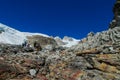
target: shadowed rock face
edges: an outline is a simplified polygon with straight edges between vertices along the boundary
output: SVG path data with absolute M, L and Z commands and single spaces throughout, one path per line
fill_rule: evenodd
M 120 27 L 120 0 L 117 0 L 115 4 L 114 5 L 113 9 L 114 17 L 111 23 L 110 24 L 110 28 L 119 27 Z

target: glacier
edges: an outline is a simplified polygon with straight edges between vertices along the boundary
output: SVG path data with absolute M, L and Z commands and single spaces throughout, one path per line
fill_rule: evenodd
M 50 37 L 50 36 L 45 34 L 39 33 L 34 33 L 26 32 L 22 32 L 8 26 L 1 23 L 0 24 L 0 43 L 8 44 L 21 45 L 26 39 L 27 41 L 27 36 L 39 35 L 45 37 Z M 62 45 L 59 45 L 65 47 L 70 47 L 77 44 L 80 40 L 75 39 L 71 37 L 66 37 L 66 36 L 62 39 L 61 40 L 62 42 L 66 44 Z M 54 39 L 56 39 L 55 37 Z

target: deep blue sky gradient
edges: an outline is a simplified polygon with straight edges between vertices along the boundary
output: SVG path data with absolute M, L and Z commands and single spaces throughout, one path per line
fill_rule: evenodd
M 113 17 L 112 8 L 116 0 L 0 0 L 0 22 L 7 25 L 12 27 L 21 31 L 28 32 L 37 32 L 47 34 L 51 36 L 59 36 L 61 37 L 66 36 L 70 36 L 79 39 L 85 37 L 90 31 L 97 32 L 108 29 L 109 24 Z

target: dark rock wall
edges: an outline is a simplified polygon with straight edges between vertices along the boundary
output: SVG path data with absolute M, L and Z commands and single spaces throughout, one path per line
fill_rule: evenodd
M 117 0 L 115 4 L 114 5 L 113 10 L 114 16 L 112 22 L 110 24 L 109 28 L 120 27 L 120 0 Z

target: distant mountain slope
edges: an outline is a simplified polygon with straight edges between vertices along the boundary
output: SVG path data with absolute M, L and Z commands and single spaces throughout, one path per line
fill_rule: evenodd
M 54 38 L 58 44 L 59 45 L 65 47 L 70 47 L 74 45 L 77 45 L 78 44 L 80 40 L 78 40 L 74 38 L 66 36 L 65 35 L 63 39 L 59 38 L 61 37 L 56 37 Z
M 21 32 L 12 28 L 1 23 L 0 24 L 0 33 L 1 31 L 0 36 L 0 43 L 4 43 L 13 44 L 22 44 L 25 39 L 27 39 L 26 36 L 39 35 L 46 37 L 50 37 L 49 36 L 44 34 L 38 33 L 31 33 L 25 32 Z
M 19 44 L 23 43 L 24 39 L 26 39 L 26 38 L 23 33 L 19 31 L 9 27 L 5 25 L 0 23 L 0 31 L 1 29 L 0 38 L 0 43 L 4 43 L 13 44 Z
M 18 45 L 23 43 L 25 39 L 26 41 L 28 35 L 29 36 L 37 35 L 45 37 L 51 37 L 45 34 L 39 33 L 22 32 L 21 32 L 17 30 L 5 25 L 1 23 L 0 24 L 0 43 L 14 44 Z M 57 38 L 54 38 L 59 45 L 62 46 L 67 47 L 71 47 L 72 45 L 76 45 L 77 44 L 79 40 L 73 39 L 75 38 L 67 37 L 63 37 L 65 38 L 61 39 L 61 42 L 65 44 L 59 44 L 59 42 Z

